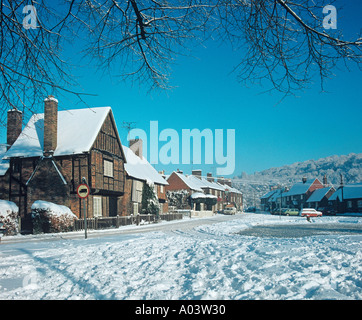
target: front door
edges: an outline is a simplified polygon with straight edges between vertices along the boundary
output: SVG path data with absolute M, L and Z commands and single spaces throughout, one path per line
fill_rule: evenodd
M 112 216 L 117 216 L 118 211 L 117 213 L 118 205 L 117 207 L 118 199 L 117 197 L 110 197 L 109 200 L 109 214 L 110 218 Z

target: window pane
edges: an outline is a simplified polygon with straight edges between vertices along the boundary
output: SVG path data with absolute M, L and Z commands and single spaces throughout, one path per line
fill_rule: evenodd
M 103 198 L 94 196 L 93 199 L 93 213 L 94 217 L 101 217 L 102 215 L 102 199 Z
M 109 177 L 113 177 L 113 162 L 105 160 L 104 161 L 104 175 Z

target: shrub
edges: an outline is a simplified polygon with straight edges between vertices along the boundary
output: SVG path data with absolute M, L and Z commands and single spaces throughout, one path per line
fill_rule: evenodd
M 72 231 L 74 224 L 74 222 L 77 218 L 68 207 L 56 204 L 49 202 L 39 200 L 34 202 L 31 208 L 32 212 L 33 233 L 46 233 L 63 232 Z
M 19 231 L 18 208 L 17 205 L 13 202 L 4 200 L 0 200 L 0 224 L 3 224 L 2 228 L 6 228 L 5 235 L 14 235 L 18 233 Z
M 157 196 L 156 195 L 154 190 L 154 186 L 151 182 L 147 181 L 148 182 L 144 184 L 142 194 L 142 213 L 159 215 L 160 208 Z

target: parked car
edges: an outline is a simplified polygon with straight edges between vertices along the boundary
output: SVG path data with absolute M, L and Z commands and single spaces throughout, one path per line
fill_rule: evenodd
M 290 216 L 298 216 L 299 214 L 299 210 L 295 208 L 290 208 L 284 211 L 284 213 L 285 215 Z
M 325 215 L 336 215 L 336 213 L 333 207 L 319 207 L 321 208 L 317 208 L 317 210 L 322 212 L 324 216 Z
M 323 215 L 321 211 L 318 211 L 314 209 L 310 208 L 303 208 L 301 214 L 302 217 L 306 217 L 304 216 L 311 217 L 321 217 Z
M 274 215 L 279 215 L 284 213 L 287 209 L 288 208 L 283 208 L 279 209 L 281 208 L 277 208 L 275 209 L 270 213 Z
M 228 207 L 227 205 L 223 211 L 224 214 L 227 215 L 235 215 L 236 213 L 236 208 L 234 207 L 230 207 L 232 206 Z

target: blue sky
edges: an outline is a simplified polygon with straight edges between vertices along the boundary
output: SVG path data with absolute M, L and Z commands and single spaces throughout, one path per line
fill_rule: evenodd
M 240 53 L 234 52 L 227 46 L 220 46 L 210 41 L 205 48 L 199 48 L 191 53 L 198 58 L 188 57 L 180 57 L 172 67 L 171 84 L 177 87 L 167 91 L 148 92 L 148 88 L 102 75 L 90 66 L 79 74 L 79 81 L 84 91 L 98 94 L 86 99 L 90 106 L 111 106 L 117 123 L 122 143 L 127 145 L 126 138 L 126 130 L 122 128 L 122 121 L 135 121 L 136 127 L 149 132 L 150 122 L 157 119 L 160 131 L 167 128 L 175 129 L 181 135 L 181 129 L 224 129 L 235 129 L 236 138 L 235 149 L 235 170 L 232 176 L 239 175 L 244 171 L 248 173 L 310 159 L 317 159 L 328 156 L 362 152 L 361 95 L 362 72 L 355 68 L 350 71 L 336 70 L 335 77 L 326 81 L 325 88 L 329 93 L 320 93 L 319 79 L 306 90 L 298 92 L 298 97 L 288 97 L 278 104 L 282 96 L 276 92 L 269 94 L 260 94 L 265 88 L 257 86 L 248 88 L 237 82 L 236 74 L 230 73 L 239 60 Z M 349 35 L 356 35 L 361 28 L 362 5 L 350 5 L 338 16 L 338 28 Z M 165 169 L 167 174 L 178 167 L 187 173 L 194 169 L 202 169 L 204 174 L 215 171 L 217 164 L 171 165 L 156 164 L 156 170 Z M 71 109 L 85 106 L 77 104 L 75 98 L 70 96 L 58 101 L 61 109 Z

